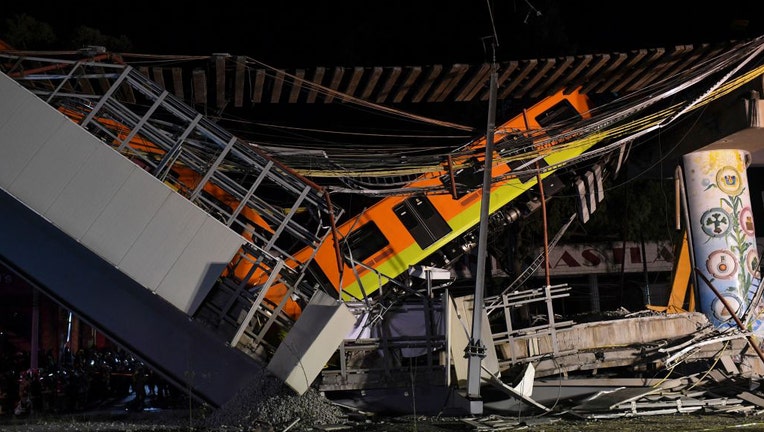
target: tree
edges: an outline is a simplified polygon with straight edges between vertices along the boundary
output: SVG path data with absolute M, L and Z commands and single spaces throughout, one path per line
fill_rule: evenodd
M 121 35 L 117 37 L 105 34 L 97 29 L 85 26 L 78 26 L 69 33 L 62 36 L 56 36 L 52 26 L 33 17 L 25 14 L 17 14 L 5 20 L 6 31 L 2 38 L 15 49 L 22 50 L 36 50 L 57 49 L 76 50 L 90 46 L 104 46 L 108 51 L 117 52 L 127 52 L 133 50 L 133 44 L 127 36 Z
M 6 42 L 15 48 L 20 50 L 53 48 L 57 39 L 52 27 L 48 24 L 40 21 L 26 14 L 17 14 L 5 20 L 7 30 L 4 38 Z
M 133 44 L 124 34 L 117 37 L 103 34 L 100 30 L 85 26 L 79 26 L 74 31 L 70 40 L 67 44 L 72 49 L 78 49 L 89 46 L 104 46 L 108 51 L 115 52 L 126 52 L 132 50 Z

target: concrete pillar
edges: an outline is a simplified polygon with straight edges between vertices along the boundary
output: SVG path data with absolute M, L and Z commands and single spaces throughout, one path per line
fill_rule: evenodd
M 591 273 L 588 277 L 589 281 L 590 297 L 590 308 L 592 312 L 600 312 L 600 299 L 598 281 L 598 277 L 596 273 Z
M 754 301 L 759 304 L 754 298 L 759 285 L 758 256 L 746 169 L 752 160 L 749 152 L 741 150 L 724 149 L 693 152 L 683 157 L 685 186 L 687 197 L 687 207 L 694 258 L 693 266 L 704 274 L 740 318 L 747 318 L 746 313 Z M 736 327 L 736 323 L 711 288 L 702 279 L 698 277 L 698 304 L 700 309 L 716 327 Z M 754 311 L 746 323 L 750 330 L 757 330 L 761 323 L 759 312 Z

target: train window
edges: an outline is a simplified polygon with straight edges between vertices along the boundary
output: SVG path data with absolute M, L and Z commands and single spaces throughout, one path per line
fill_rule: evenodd
M 522 168 L 518 168 L 529 161 L 525 160 L 519 160 L 517 161 L 510 161 L 506 164 L 509 166 L 511 171 L 518 170 L 524 171 L 536 168 L 536 162 L 532 163 Z M 518 175 L 518 179 L 523 183 L 525 183 L 532 179 L 536 177 L 536 172 L 523 173 L 525 174 Z M 538 159 L 538 164 L 539 168 L 543 168 L 548 166 L 548 164 L 544 158 Z
M 356 229 L 350 233 L 342 240 L 343 252 L 350 258 L 357 262 L 364 261 L 376 253 L 389 244 L 388 241 L 374 222 L 369 222 Z
M 575 108 L 567 99 L 564 99 L 535 117 L 536 122 L 542 127 L 546 127 L 552 124 L 565 120 L 581 120 L 582 118 L 579 112 Z
M 407 199 L 393 209 L 400 220 L 407 229 L 418 244 L 420 248 L 425 249 L 447 234 L 452 231 L 451 228 L 426 197 L 412 197 Z
M 460 197 L 464 193 L 472 190 L 481 185 L 482 185 L 484 174 L 483 164 L 474 157 L 470 161 L 472 165 L 459 169 L 454 172 L 453 177 L 456 181 L 457 187 L 457 191 Z M 440 181 L 447 189 L 451 189 L 452 176 L 447 172 L 446 174 L 440 176 Z

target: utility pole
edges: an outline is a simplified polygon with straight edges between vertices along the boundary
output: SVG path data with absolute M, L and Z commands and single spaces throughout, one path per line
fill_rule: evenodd
M 495 125 L 497 82 L 497 66 L 494 53 L 490 78 L 490 91 L 483 180 L 479 230 L 476 283 L 473 306 L 471 338 L 465 350 L 465 355 L 468 359 L 467 398 L 469 402 L 471 414 L 483 414 L 483 404 L 480 394 L 482 360 L 486 355 L 486 348 L 481 340 L 484 303 L 484 292 L 487 255 L 487 237 L 492 177 L 492 156 Z

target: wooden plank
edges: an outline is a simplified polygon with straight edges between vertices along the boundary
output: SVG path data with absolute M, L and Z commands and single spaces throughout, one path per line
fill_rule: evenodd
M 281 94 L 283 87 L 285 74 L 284 70 L 277 70 L 272 89 L 271 100 L 270 98 L 271 103 L 278 103 L 280 100 Z
M 483 64 L 477 72 L 473 75 L 472 79 L 467 82 L 458 93 L 455 99 L 457 101 L 470 101 L 478 91 L 485 87 L 488 81 L 492 66 L 491 64 Z
M 433 84 L 442 71 L 443 68 L 442 65 L 433 65 L 427 77 L 420 87 L 418 92 L 417 92 L 411 102 L 421 102 L 425 95 Z
M 298 100 L 302 85 L 304 81 L 305 71 L 304 69 L 299 69 L 295 71 L 296 79 L 291 88 L 289 97 L 288 102 L 290 103 L 294 103 L 298 102 Z
M 446 76 L 445 86 L 442 87 L 441 91 L 437 93 L 437 97 L 434 102 L 443 102 L 454 90 L 470 69 L 470 66 L 465 64 L 456 64 L 450 67 L 452 68 Z
M 504 84 L 519 66 L 519 62 L 515 61 L 511 61 L 506 64 L 506 66 L 499 76 L 497 80 L 497 89 L 501 89 Z M 490 88 L 486 88 L 481 96 L 481 100 L 487 100 L 490 92 Z M 500 70 L 502 69 L 500 66 Z
M 82 92 L 87 94 L 94 95 L 95 93 L 89 79 L 81 77 L 78 77 L 77 80 Z
M 238 56 L 236 59 L 235 67 L 234 86 L 234 107 L 243 107 L 244 82 L 245 72 L 245 67 L 246 57 Z
M 437 82 L 437 86 L 435 86 L 426 102 L 434 102 L 440 99 L 440 96 L 450 82 L 451 76 L 453 72 L 453 64 L 451 69 L 442 76 Z
M 758 406 L 759 407 L 764 408 L 764 399 L 749 392 L 745 391 L 737 395 L 737 397 L 743 400 L 751 403 Z
M 652 50 L 651 56 L 646 59 L 627 77 L 619 81 L 619 83 L 612 88 L 612 92 L 619 92 L 627 85 L 636 79 L 641 75 L 645 73 L 649 73 L 655 63 L 664 56 L 666 51 L 662 48 Z
M 447 85 L 439 97 L 438 96 L 437 102 L 442 102 L 449 96 L 462 80 L 467 73 L 471 68 L 471 66 L 466 64 L 455 64 L 452 68 Z
M 226 65 L 226 56 L 222 55 L 216 55 L 215 58 L 216 84 L 216 107 L 219 109 L 223 108 L 227 104 L 227 100 L 225 90 L 226 79 L 225 75 Z
M 681 45 L 673 48 L 642 49 L 628 52 L 625 59 L 615 66 L 619 58 L 619 53 L 557 57 L 553 66 L 548 59 L 538 59 L 535 68 L 525 75 L 527 62 L 500 62 L 500 97 L 530 97 L 537 98 L 561 89 L 566 91 L 578 84 L 584 86 L 583 91 L 588 93 L 603 92 L 629 93 L 670 75 L 682 73 L 712 56 L 715 48 L 723 51 L 724 47 L 704 45 Z M 437 70 L 439 66 L 400 67 L 396 69 L 385 67 L 367 98 L 381 102 L 430 101 L 434 102 L 465 101 L 488 97 L 487 79 L 490 72 L 490 64 L 472 65 L 452 90 L 447 92 L 455 72 L 450 64 L 443 67 L 429 83 L 425 77 Z M 172 65 L 163 69 L 152 65 L 135 68 L 185 101 L 185 93 L 189 92 L 189 102 L 198 97 L 199 83 L 193 84 L 191 69 L 196 65 Z M 257 72 L 237 63 L 228 72 L 232 78 L 223 91 L 232 90 L 227 96 L 236 107 L 246 104 L 244 92 L 252 85 L 252 100 L 256 99 L 255 76 L 249 81 L 246 74 Z M 346 94 L 356 96 L 365 88 L 373 69 L 369 67 L 344 68 L 332 67 L 332 83 L 336 83 L 336 77 L 343 76 L 334 89 L 347 87 Z M 219 105 L 224 100 L 219 87 L 220 82 L 216 82 L 215 105 Z M 324 102 L 336 102 L 337 98 L 346 100 L 348 96 L 336 94 L 325 96 Z M 264 77 L 262 91 L 271 92 L 271 80 Z M 303 96 L 289 96 L 290 103 L 304 103 Z M 215 56 L 215 62 L 221 62 L 225 56 Z M 91 79 L 91 85 L 98 91 L 99 85 Z M 222 68 L 216 63 L 216 73 L 220 75 Z M 602 65 L 603 58 L 608 58 L 607 64 Z M 212 93 L 206 99 L 212 103 Z M 208 74 L 209 67 L 202 65 Z M 208 85 L 213 82 L 208 76 Z
M 390 73 L 376 99 L 376 103 L 384 103 L 398 79 L 402 71 L 402 67 L 394 67 L 390 69 Z
M 120 87 L 120 92 L 124 101 L 128 103 L 135 103 L 136 101 L 134 93 L 132 87 L 127 82 L 123 82 Z
M 627 89 L 627 91 L 632 91 L 647 85 L 661 75 L 672 66 L 678 62 L 683 54 L 691 49 L 691 46 L 687 45 L 682 45 L 680 46 L 676 46 L 671 52 L 668 59 L 657 64 L 651 69 L 650 73 L 643 76 L 640 80 L 636 82 Z
M 394 103 L 400 103 L 408 92 L 410 91 L 412 86 L 422 71 L 421 67 L 415 66 L 417 67 L 410 67 L 406 78 L 402 86 L 398 90 L 393 100 Z
M 561 64 L 555 68 L 555 71 L 545 80 L 546 84 L 540 85 L 529 95 L 533 98 L 537 98 L 543 94 L 546 90 L 557 82 L 559 78 L 570 66 L 574 62 L 575 58 L 572 56 L 567 56 Z
M 440 95 L 445 90 L 449 83 L 454 70 L 455 65 L 452 65 L 450 70 L 446 74 L 440 81 L 438 85 L 432 92 L 426 102 L 434 102 L 440 99 Z
M 564 92 L 566 95 L 571 93 L 576 88 L 568 85 L 576 80 L 583 70 L 585 70 L 592 61 L 594 56 L 588 54 L 576 57 L 576 63 L 572 70 L 557 81 L 547 94 L 547 95 L 555 93 L 561 89 L 565 88 Z
M 192 77 L 194 97 L 194 102 L 200 104 L 206 104 L 207 100 L 206 71 L 202 69 L 195 69 L 192 73 Z
M 502 99 L 507 98 L 514 89 L 521 84 L 522 80 L 530 74 L 534 70 L 535 70 L 538 64 L 538 59 L 532 59 L 525 62 L 525 66 L 521 72 L 512 80 L 508 86 L 503 89 L 499 95 L 499 98 Z M 485 95 L 486 100 L 489 95 Z
M 101 94 L 108 92 L 112 85 L 109 79 L 104 76 L 106 71 L 101 67 L 96 68 L 96 69 L 100 75 L 98 79 L 99 86 L 101 89 Z M 51 90 L 54 88 L 52 83 L 48 80 L 43 80 L 42 84 L 46 90 Z
M 721 371 L 715 369 L 710 371 L 707 375 L 707 377 L 709 377 L 718 383 L 722 383 L 728 381 L 728 377 L 724 375 Z
M 696 62 L 701 58 L 703 62 L 710 58 L 713 58 L 720 54 L 723 48 L 721 47 L 712 48 L 709 44 L 705 44 L 696 50 L 698 51 L 692 50 L 693 54 L 685 57 L 682 61 L 677 63 L 675 69 L 669 70 L 666 74 L 666 76 L 673 76 L 681 73 L 690 68 L 695 66 Z
M 355 67 L 352 75 L 348 83 L 344 92 L 347 96 L 343 97 L 343 102 L 350 100 L 349 97 L 353 97 L 356 90 L 364 73 L 364 67 Z
M 322 85 L 323 78 L 326 71 L 326 67 L 317 67 L 314 72 L 311 82 L 317 85 L 310 87 L 306 100 L 307 103 L 314 103 L 316 100 L 318 94 L 318 90 Z
M 163 73 L 163 68 L 159 67 L 155 67 L 151 68 L 152 75 L 152 79 L 160 88 L 165 89 L 165 83 Z
M 261 69 L 257 69 L 255 72 L 255 80 L 253 88 L 252 99 L 253 103 L 261 103 L 263 99 L 264 86 L 265 78 L 265 70 Z
M 556 59 L 543 59 L 541 69 L 535 72 L 533 77 L 526 83 L 516 96 L 517 97 L 522 97 L 526 95 L 536 84 L 539 81 L 547 74 L 550 69 L 556 65 Z
M 181 99 L 185 99 L 184 88 L 183 76 L 183 72 L 182 68 L 178 67 L 171 68 L 171 73 L 173 80 L 173 91 L 175 96 Z
M 596 60 L 594 64 L 593 64 L 587 69 L 585 74 L 579 76 L 579 78 L 570 84 L 570 89 L 573 90 L 585 84 L 588 79 L 593 76 L 603 67 L 607 64 L 610 59 L 610 54 L 599 54 L 595 56 Z
M 43 89 L 44 92 L 48 92 L 54 90 L 58 84 L 58 83 L 54 84 L 51 80 L 46 79 L 42 79 L 40 80 L 35 80 L 38 82 L 39 88 Z M 38 86 L 34 86 L 35 89 Z
M 331 92 L 325 95 L 325 103 L 331 103 L 335 97 L 335 94 L 338 90 L 339 86 L 344 74 L 344 68 L 340 67 L 335 67 L 333 75 L 329 86 L 334 92 Z
M 733 375 L 741 374 L 739 369 L 730 355 L 723 355 L 720 359 L 721 362 L 728 374 Z
M 76 91 L 72 83 L 72 80 L 66 80 L 62 88 L 62 91 L 70 93 L 72 93 L 76 92 Z M 130 84 L 125 83 L 130 90 L 132 90 L 132 88 L 128 85 Z M 133 103 L 135 101 L 134 97 L 133 99 Z
M 534 383 L 534 388 L 550 387 L 553 388 L 578 387 L 590 387 L 594 388 L 599 387 L 657 387 L 661 389 L 674 388 L 682 385 L 686 385 L 686 380 L 682 378 L 665 379 L 661 378 L 649 378 L 617 377 L 596 377 L 576 378 L 551 378 L 537 379 Z
M 361 95 L 361 99 L 368 100 L 372 93 L 383 71 L 383 67 L 373 67 L 372 74 L 368 80 L 365 88 Z
M 614 58 L 607 67 L 603 73 L 603 78 L 593 79 L 586 85 L 582 88 L 581 92 L 585 94 L 590 92 L 601 93 L 605 90 L 598 86 L 603 79 L 604 81 L 604 77 L 611 73 L 615 70 L 626 60 L 628 56 L 624 53 L 616 53 Z
M 624 80 L 624 76 L 628 73 L 633 73 L 637 65 L 647 54 L 647 49 L 639 49 L 634 55 L 628 56 L 628 61 L 621 67 L 620 67 L 611 74 L 609 74 L 606 80 L 598 90 L 599 93 L 606 91 L 617 82 L 621 82 Z

